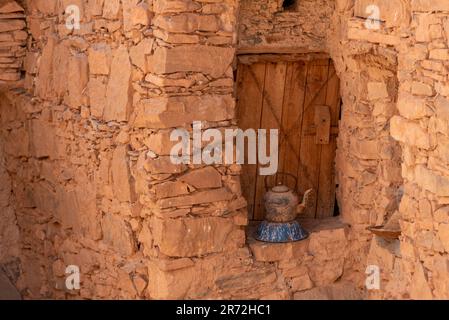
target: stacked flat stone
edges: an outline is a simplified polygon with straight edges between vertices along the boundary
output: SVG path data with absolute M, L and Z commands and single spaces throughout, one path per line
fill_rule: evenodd
M 22 67 L 23 57 L 25 54 L 25 47 L 28 34 L 24 29 L 26 28 L 24 9 L 16 2 L 11 0 L 0 0 L 0 82 L 8 82 L 20 80 L 20 71 Z
M 28 0 L 27 11 L 30 39 L 25 65 L 27 94 L 20 90 L 2 90 L 0 100 L 0 268 L 17 278 L 13 282 L 26 299 L 358 299 L 356 289 L 371 299 L 449 299 L 449 0 L 300 0 L 295 11 L 281 11 L 280 0 Z M 239 23 L 239 48 L 255 52 L 264 46 L 271 51 L 329 52 L 339 76 L 343 104 L 336 161 L 340 218 L 313 220 L 303 226 L 312 233 L 306 241 L 272 245 L 252 240 L 239 166 L 174 165 L 170 160 L 170 134 L 176 127 L 190 130 L 193 120 L 203 121 L 203 128 L 227 129 L 236 126 L 233 67 Z M 398 209 L 402 234 L 397 242 L 374 238 L 365 227 L 383 224 Z M 73 31 L 65 26 L 65 6 L 75 4 L 80 8 L 81 28 Z M 67 265 L 80 266 L 82 289 L 70 291 L 65 286 Z M 382 21 L 379 30 L 366 28 L 367 5 L 378 5 Z M 365 280 L 376 274 L 372 266 L 380 268 L 380 290 L 365 290 Z M 0 8 L 11 6 L 12 1 L 0 0 Z M 9 18 L 2 28 L 21 18 Z

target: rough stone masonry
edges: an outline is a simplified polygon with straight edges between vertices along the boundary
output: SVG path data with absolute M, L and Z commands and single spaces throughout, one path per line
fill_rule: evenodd
M 302 0 L 285 9 L 279 0 L 0 0 L 0 270 L 26 299 L 121 299 L 192 299 L 209 298 L 254 299 L 449 299 L 449 1 L 433 0 Z M 337 196 L 341 213 L 340 217 L 303 222 L 312 235 L 302 243 L 268 244 L 254 241 L 240 184 L 240 165 L 175 165 L 170 162 L 170 132 L 177 127 L 191 130 L 192 121 L 202 121 L 202 128 L 237 128 L 234 73 L 239 52 L 280 53 L 325 53 L 333 60 L 341 83 L 342 108 L 336 162 L 338 182 Z M 369 226 L 385 224 L 392 217 L 398 217 L 401 233 L 399 240 L 387 241 L 365 230 Z M 80 290 L 70 290 L 65 286 L 66 266 L 79 265 L 81 274 Z M 372 264 L 381 269 L 381 287 L 377 290 L 365 289 L 366 270 Z M 379 29 L 366 28 L 368 4 L 379 6 Z M 80 29 L 66 27 L 68 5 L 79 7 Z

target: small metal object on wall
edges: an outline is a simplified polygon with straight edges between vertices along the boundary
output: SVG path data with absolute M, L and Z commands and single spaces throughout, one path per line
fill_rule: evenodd
M 319 105 L 315 107 L 315 117 L 314 121 L 316 129 L 316 135 L 315 144 L 329 144 L 330 140 L 331 128 L 331 116 L 330 107 L 323 105 Z

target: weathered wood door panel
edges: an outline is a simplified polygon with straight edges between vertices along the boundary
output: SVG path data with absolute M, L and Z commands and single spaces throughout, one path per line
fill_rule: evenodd
M 239 127 L 243 129 L 279 129 L 279 162 L 278 171 L 292 174 L 298 178 L 297 192 L 302 195 L 308 188 L 314 188 L 316 194 L 314 206 L 306 212 L 305 217 L 327 217 L 333 215 L 335 200 L 335 181 L 334 164 L 336 144 L 336 137 L 340 112 L 339 83 L 332 62 L 328 59 L 318 59 L 312 61 L 278 62 L 261 62 L 250 64 L 240 64 L 238 70 L 238 107 Z M 258 165 L 244 165 L 241 179 L 242 189 L 248 203 L 248 211 L 251 219 L 262 220 L 264 216 L 263 196 L 265 192 L 264 187 L 264 177 L 258 175 Z M 330 137 L 326 137 L 327 132 L 331 132 Z M 331 129 L 324 127 L 331 125 Z

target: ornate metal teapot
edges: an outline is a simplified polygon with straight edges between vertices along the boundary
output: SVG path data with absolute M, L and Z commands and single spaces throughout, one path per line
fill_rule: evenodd
M 281 175 L 288 176 L 294 179 L 295 183 L 295 187 L 291 189 L 285 184 L 281 183 L 269 189 L 266 176 L 265 181 L 265 187 L 267 191 L 264 197 L 266 215 L 265 220 L 260 225 L 257 232 L 257 239 L 262 241 L 271 242 L 287 242 L 305 239 L 309 234 L 304 230 L 296 220 L 297 216 L 303 213 L 307 207 L 311 207 L 313 196 L 313 189 L 310 189 L 305 192 L 301 203 L 299 203 L 299 198 L 295 191 L 297 184 L 297 178 L 291 174 L 281 173 L 276 174 Z

